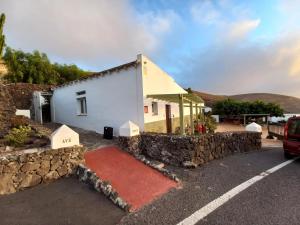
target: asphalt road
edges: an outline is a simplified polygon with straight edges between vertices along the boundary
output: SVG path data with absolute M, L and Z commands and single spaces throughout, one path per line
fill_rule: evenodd
M 0 224 L 3 225 L 96 225 L 114 225 L 118 223 L 125 214 L 126 213 L 114 205 L 106 198 L 102 195 L 94 191 L 89 189 L 87 185 L 80 183 L 76 178 L 67 178 L 65 179 L 61 179 L 48 185 L 42 185 L 13 194 L 0 197 Z
M 85 185 L 80 183 L 74 178 L 60 180 L 48 185 L 43 185 L 14 194 L 0 197 L 0 225 L 49 225 L 81 224 L 86 225 L 108 225 L 113 224 L 132 225 L 155 224 L 159 225 L 168 224 L 176 224 L 215 199 L 245 181 L 285 161 L 281 148 L 274 148 L 266 151 L 232 155 L 220 160 L 216 160 L 196 169 L 186 169 L 170 167 L 183 181 L 182 189 L 175 189 L 136 213 L 127 214 L 115 206 L 101 194 L 91 190 Z M 300 160 L 297 160 L 263 179 L 242 192 L 197 223 L 199 225 L 204 225 L 220 224 L 225 225 L 237 224 L 250 225 L 287 224 L 292 225 L 300 224 Z
M 122 219 L 121 224 L 176 224 L 204 206 L 228 191 L 247 180 L 285 161 L 281 148 L 274 148 L 267 151 L 259 152 L 253 152 L 246 154 L 239 154 L 227 157 L 223 159 L 214 161 L 202 167 L 192 170 L 182 170 L 175 168 L 171 168 L 179 174 L 184 184 L 182 189 L 173 191 L 137 213 L 128 215 Z M 299 160 L 291 164 L 270 175 L 242 192 L 198 223 L 199 224 L 220 224 L 224 225 L 239 224 L 247 225 L 272 224 L 292 225 L 300 224 L 300 162 Z

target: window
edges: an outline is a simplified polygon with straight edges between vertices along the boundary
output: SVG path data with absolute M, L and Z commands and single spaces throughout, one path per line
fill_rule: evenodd
M 289 125 L 288 128 L 288 134 L 291 135 L 300 135 L 300 120 L 292 120 Z
M 75 93 L 78 95 L 82 95 L 86 94 L 86 91 L 80 91 Z
M 82 98 L 77 98 L 78 108 L 78 114 L 81 115 L 87 115 L 87 108 L 86 97 L 80 97 Z
M 148 106 L 144 106 L 144 113 L 148 113 Z
M 86 92 L 87 91 L 84 90 L 76 92 L 77 98 L 77 114 L 80 115 L 87 115 L 87 110 L 86 95 L 85 97 Z
M 156 102 L 152 102 L 152 115 L 158 115 L 158 103 Z

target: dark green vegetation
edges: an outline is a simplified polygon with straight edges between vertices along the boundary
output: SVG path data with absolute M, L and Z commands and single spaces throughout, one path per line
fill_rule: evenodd
M 5 15 L 1 13 L 0 18 L 0 59 L 3 58 L 8 69 L 8 73 L 4 78 L 9 82 L 17 83 L 20 82 L 24 83 L 43 84 L 49 84 L 53 85 L 60 84 L 82 78 L 88 75 L 89 72 L 84 71 L 79 68 L 75 65 L 70 65 L 54 63 L 55 64 L 51 63 L 47 55 L 36 50 L 31 53 L 27 53 L 20 50 L 16 50 L 9 47 L 5 47 L 5 36 L 3 34 L 3 29 L 5 21 Z M 2 56 L 4 49 L 5 48 L 5 51 L 3 57 Z
M 235 116 L 243 114 L 269 114 L 272 116 L 282 116 L 283 114 L 283 110 L 278 104 L 274 103 L 267 103 L 258 100 L 253 102 L 243 101 L 239 101 L 231 99 L 227 99 L 216 102 L 213 106 L 213 113 L 215 114 L 227 116 Z
M 87 76 L 89 72 L 84 71 L 79 68 L 75 65 L 71 65 L 52 64 L 45 53 L 42 53 L 38 51 L 34 51 L 33 53 L 26 53 L 20 50 L 15 50 L 11 48 L 7 47 L 3 58 L 5 61 L 9 71 L 5 78 L 10 82 L 15 82 L 13 83 L 21 82 L 25 83 L 46 84 L 60 84 Z
M 211 107 L 217 102 L 223 100 L 228 99 L 228 98 L 240 101 L 254 102 L 258 100 L 267 103 L 275 103 L 280 105 L 280 106 L 284 111 L 284 113 L 293 113 L 297 114 L 300 113 L 300 98 L 289 96 L 277 94 L 267 93 L 254 93 L 235 95 L 228 96 L 224 95 L 215 95 L 202 92 L 194 91 L 193 89 L 193 93 L 197 94 L 199 96 L 205 101 L 205 105 Z
M 3 33 L 3 29 L 5 21 L 5 14 L 2 13 L 0 16 L 0 59 L 1 59 L 5 44 L 5 37 Z

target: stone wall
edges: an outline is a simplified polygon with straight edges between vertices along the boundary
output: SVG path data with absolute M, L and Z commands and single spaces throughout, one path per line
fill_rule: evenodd
M 135 139 L 127 138 L 132 140 L 126 142 L 140 147 L 134 152 L 137 153 L 147 155 L 153 159 L 161 161 L 171 165 L 182 166 L 197 166 L 208 162 L 214 159 L 217 159 L 238 152 L 244 152 L 256 150 L 261 150 L 261 134 L 254 132 L 225 132 L 227 133 L 206 134 L 198 136 L 187 136 L 163 134 L 151 133 L 144 133 L 140 135 L 140 139 L 135 137 Z M 124 141 L 119 145 L 125 150 L 130 149 L 130 147 L 125 148 L 121 145 Z M 126 137 L 122 137 L 123 140 Z
M 84 147 L 71 147 L 69 148 L 65 148 L 53 150 L 53 149 L 31 152 L 27 152 L 25 151 L 16 155 L 9 155 L 0 157 L 0 194 L 6 194 L 13 193 L 17 191 L 43 183 L 47 183 L 62 177 L 68 176 L 75 173 L 79 164 L 83 163 L 84 157 L 83 159 Z
M 34 91 L 49 91 L 53 85 L 34 84 L 24 83 L 13 83 L 11 84 L 7 84 L 6 86 L 9 92 L 13 99 L 14 104 L 17 109 L 30 109 L 32 104 L 32 96 Z
M 16 109 L 12 98 L 7 87 L 5 85 L 1 84 L 0 85 L 0 138 L 4 136 L 8 131 L 10 127 L 11 123 L 10 125 L 11 118 L 15 115 Z

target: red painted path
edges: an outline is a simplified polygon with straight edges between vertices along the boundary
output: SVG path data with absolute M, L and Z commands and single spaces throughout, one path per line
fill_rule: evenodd
M 87 167 L 93 171 L 103 180 L 109 181 L 113 187 L 126 202 L 132 206 L 130 210 L 135 211 L 139 209 L 143 206 L 149 203 L 159 196 L 165 193 L 170 189 L 179 186 L 176 182 L 166 177 L 159 172 L 147 166 L 127 153 L 115 147 L 106 147 L 101 149 L 90 151 L 85 154 L 85 159 Z

